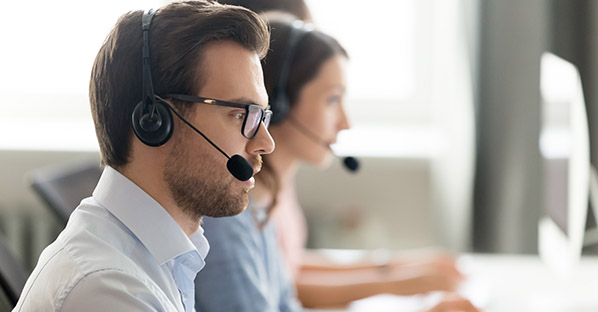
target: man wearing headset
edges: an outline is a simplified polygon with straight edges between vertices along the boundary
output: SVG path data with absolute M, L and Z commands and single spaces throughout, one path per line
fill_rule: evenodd
M 271 153 L 275 145 L 267 129 L 270 117 L 260 61 L 268 48 L 269 34 L 264 22 L 251 11 L 207 1 L 192 1 L 170 4 L 156 10 L 130 12 L 121 17 L 100 49 L 93 66 L 90 85 L 91 109 L 105 169 L 92 197 L 86 199 L 76 208 L 63 232 L 42 254 L 21 295 L 15 311 L 194 311 L 194 277 L 203 266 L 209 247 L 200 224 L 202 216 L 222 217 L 240 214 L 247 205 L 249 191 L 254 185 L 253 175 L 261 169 L 261 154 Z

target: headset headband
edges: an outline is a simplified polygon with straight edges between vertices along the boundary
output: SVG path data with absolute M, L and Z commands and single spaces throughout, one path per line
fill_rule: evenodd
M 155 99 L 151 70 L 150 48 L 149 43 L 149 33 L 151 25 L 152 20 L 155 14 L 155 10 L 151 9 L 146 9 L 142 17 L 142 34 L 143 38 L 142 57 L 143 84 L 142 93 L 142 100 L 144 103 L 144 111 L 147 111 L 152 103 L 154 103 Z
M 305 23 L 300 20 L 296 20 L 291 24 L 291 28 L 288 36 L 289 36 L 285 57 L 278 78 L 279 78 L 278 85 L 281 88 L 278 90 L 286 90 L 286 86 L 291 65 L 298 45 L 301 39 L 315 28 L 312 24 Z

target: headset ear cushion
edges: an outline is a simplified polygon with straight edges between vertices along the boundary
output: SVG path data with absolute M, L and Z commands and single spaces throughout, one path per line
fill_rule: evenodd
M 275 100 L 272 104 L 271 109 L 273 113 L 271 119 L 270 124 L 278 124 L 283 121 L 286 117 L 290 108 L 289 100 L 284 91 L 285 90 L 275 90 Z
M 151 115 L 151 111 L 144 111 L 145 106 L 143 102 L 139 102 L 134 109 L 132 116 L 132 124 L 134 132 L 138 139 L 147 145 L 155 147 L 163 145 L 169 140 L 172 135 L 173 129 L 173 118 L 167 103 L 156 98 L 154 104 L 156 110 L 152 119 Z

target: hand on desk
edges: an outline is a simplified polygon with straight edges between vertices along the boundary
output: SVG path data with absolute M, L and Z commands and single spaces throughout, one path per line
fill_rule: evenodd
M 440 302 L 430 309 L 425 312 L 476 312 L 480 311 L 469 301 L 465 299 L 454 293 L 450 293 L 445 295 Z
M 371 252 L 361 251 L 361 259 L 348 264 L 337 264 L 323 257 L 323 253 L 327 252 L 329 256 L 343 254 L 348 258 L 346 252 L 329 250 L 310 255 L 297 276 L 296 283 L 299 297 L 303 305 L 310 308 L 332 306 L 343 306 L 360 299 L 382 294 L 405 296 L 435 292 L 453 292 L 457 290 L 464 278 L 457 268 L 456 257 L 449 253 L 443 251 L 427 249 L 398 254 L 385 250 L 379 250 Z
M 386 268 L 388 271 L 388 278 L 394 282 L 393 293 L 399 295 L 410 295 L 430 292 L 431 291 L 446 291 L 451 292 L 457 290 L 458 286 L 464 279 L 463 274 L 457 269 L 456 262 L 456 257 L 448 253 L 439 251 L 426 251 L 415 255 L 411 255 L 404 257 L 398 257 L 389 263 Z

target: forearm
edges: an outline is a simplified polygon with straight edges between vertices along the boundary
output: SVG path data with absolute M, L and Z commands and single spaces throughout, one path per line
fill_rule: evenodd
M 382 293 L 390 293 L 400 295 L 409 295 L 439 290 L 444 291 L 454 291 L 463 277 L 456 267 L 454 257 L 448 253 L 436 252 L 406 253 L 401 257 L 391 257 L 387 253 L 386 257 L 380 257 L 380 253 L 366 253 L 349 264 L 340 264 L 330 260 L 321 253 L 309 252 L 306 256 L 296 280 L 298 296 L 306 307 L 314 307 L 336 305 L 345 305 L 351 301 Z
M 298 296 L 303 306 L 310 308 L 332 306 L 344 306 L 352 301 L 364 298 L 378 294 L 390 292 L 392 286 L 390 281 L 385 281 L 377 270 L 366 270 L 340 271 L 324 272 L 320 271 L 316 272 L 302 272 L 299 276 L 296 282 Z
M 302 270 L 296 280 L 298 296 L 304 306 L 309 307 L 336 306 L 345 305 L 352 301 L 379 294 L 388 293 L 399 295 L 411 295 L 435 290 L 446 291 L 453 291 L 460 278 L 441 272 L 430 271 L 426 268 L 411 267 L 404 269 L 385 267 L 373 267 L 369 268 L 342 271 Z
M 402 265 L 403 261 L 398 258 L 394 259 L 387 254 L 379 256 L 379 252 L 360 252 L 356 258 L 354 254 L 349 254 L 349 257 L 354 259 L 348 263 L 340 263 L 331 259 L 320 252 L 321 251 L 306 250 L 303 257 L 301 265 L 301 271 L 305 272 L 308 271 L 348 271 L 366 269 L 375 269 L 384 265 L 391 265 L 395 266 Z

